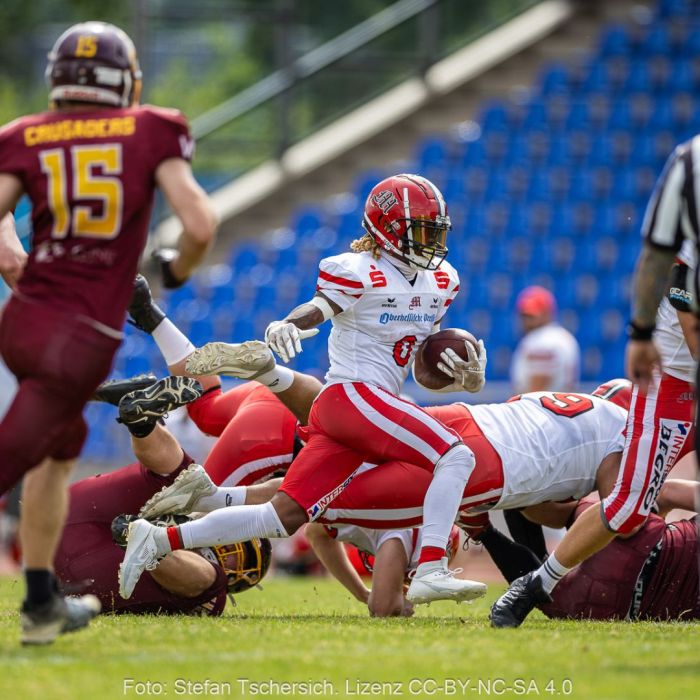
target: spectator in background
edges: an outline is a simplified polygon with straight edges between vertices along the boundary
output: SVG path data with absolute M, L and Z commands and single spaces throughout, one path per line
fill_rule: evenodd
M 522 290 L 515 301 L 524 334 L 514 353 L 511 366 L 511 381 L 516 394 L 539 391 L 576 391 L 579 381 L 580 353 L 578 343 L 572 334 L 554 321 L 556 310 L 556 302 L 551 292 L 540 286 L 529 286 Z M 508 509 L 504 511 L 504 516 L 512 537 L 516 542 L 529 548 L 542 560 L 548 556 L 542 527 L 526 519 L 519 510 Z
M 580 353 L 577 341 L 571 333 L 554 321 L 556 310 L 556 302 L 551 292 L 541 286 L 529 286 L 521 291 L 516 300 L 516 307 L 519 314 L 524 332 L 524 336 L 516 348 L 511 365 L 511 380 L 516 394 L 529 392 L 553 390 L 558 391 L 576 391 L 579 381 Z

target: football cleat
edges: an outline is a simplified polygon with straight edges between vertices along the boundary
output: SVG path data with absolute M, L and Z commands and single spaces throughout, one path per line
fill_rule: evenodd
M 93 401 L 103 402 L 118 406 L 120 401 L 125 395 L 134 391 L 144 389 L 152 385 L 158 381 L 157 377 L 151 373 L 145 373 L 126 379 L 117 379 L 106 381 L 99 385 L 92 397 Z
M 168 552 L 159 550 L 155 537 L 156 532 L 163 529 L 155 526 L 142 518 L 129 523 L 127 538 L 127 546 L 124 558 L 120 566 L 118 575 L 120 596 L 125 599 L 130 598 L 143 572 L 147 570 L 152 570 L 156 568 L 160 559 Z
M 99 600 L 96 596 L 90 594 L 77 597 L 62 597 L 56 594 L 44 605 L 32 608 L 23 605 L 21 611 L 21 644 L 26 645 L 43 645 L 52 643 L 58 635 L 79 630 L 87 626 L 91 619 L 98 615 L 101 610 L 101 605 Z
M 419 604 L 428 603 L 440 600 L 450 600 L 458 602 L 469 601 L 482 596 L 487 592 L 487 586 L 483 583 L 464 579 L 460 579 L 455 576 L 461 569 L 452 570 L 448 569 L 447 558 L 443 557 L 440 561 L 428 562 L 419 565 L 411 581 L 406 597 L 412 604 Z
M 251 380 L 273 369 L 276 363 L 272 352 L 266 344 L 260 341 L 249 341 L 238 344 L 230 344 L 222 342 L 211 342 L 195 350 L 188 358 L 186 364 L 186 371 L 192 375 L 220 375 L 231 376 L 242 379 Z
M 119 514 L 112 520 L 111 527 L 112 541 L 123 549 L 126 549 L 128 538 L 128 528 L 131 522 L 140 519 L 139 515 L 125 514 Z M 193 520 L 189 515 L 179 514 L 177 515 L 168 515 L 149 521 L 158 527 L 166 527 L 177 526 Z
M 163 488 L 151 497 L 141 509 L 139 514 L 141 518 L 153 519 L 168 514 L 186 514 L 196 510 L 195 505 L 201 498 L 215 494 L 218 488 L 211 480 L 208 474 L 201 465 L 192 464 L 180 473 L 172 484 Z
M 134 281 L 134 289 L 128 311 L 130 317 L 130 323 L 141 330 L 149 334 L 166 318 L 165 314 L 153 300 L 149 284 L 145 277 L 139 274 Z
M 493 605 L 490 612 L 490 621 L 492 626 L 497 628 L 514 627 L 520 626 L 524 620 L 536 605 L 553 601 L 551 597 L 543 588 L 540 577 L 534 575 L 534 571 L 516 579 L 511 583 L 509 588 Z
M 119 403 L 119 421 L 127 425 L 134 425 L 138 423 L 145 423 L 165 416 L 168 412 L 185 405 L 200 398 L 204 391 L 200 383 L 190 377 L 174 376 L 169 376 L 145 388 L 125 394 Z

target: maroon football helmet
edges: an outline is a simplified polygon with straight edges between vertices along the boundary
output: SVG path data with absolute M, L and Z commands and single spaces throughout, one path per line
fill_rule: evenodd
M 451 227 L 446 205 L 442 195 L 435 185 L 421 176 L 409 174 L 400 174 L 381 181 L 370 192 L 365 205 L 363 227 L 382 248 L 416 268 L 436 270 L 449 251 L 445 245 L 447 233 Z
M 138 103 L 141 89 L 141 73 L 134 45 L 128 35 L 116 26 L 102 22 L 91 21 L 74 25 L 65 31 L 57 40 L 48 56 L 46 78 L 50 88 L 49 98 L 52 103 L 66 101 L 96 103 L 118 107 L 125 107 Z
M 623 408 L 629 412 L 632 396 L 632 384 L 629 380 L 622 378 L 617 378 L 606 382 L 598 386 L 592 393 L 592 395 L 608 400 Z

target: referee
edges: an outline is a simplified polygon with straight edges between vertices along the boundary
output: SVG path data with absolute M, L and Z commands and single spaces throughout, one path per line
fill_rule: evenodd
M 639 387 L 640 391 L 646 393 L 652 378 L 653 369 L 660 366 L 660 355 L 652 340 L 656 316 L 660 302 L 668 287 L 669 273 L 675 257 L 685 239 L 689 239 L 695 247 L 696 255 L 700 249 L 700 231 L 698 223 L 698 204 L 700 200 L 700 135 L 677 147 L 667 162 L 647 208 L 642 229 L 644 244 L 637 262 L 633 283 L 632 319 L 628 328 L 629 339 L 626 350 L 626 373 Z M 694 299 L 699 299 L 698 265 L 691 268 L 692 280 L 688 280 L 688 286 L 693 292 Z M 696 405 L 696 451 L 698 446 L 698 413 Z M 699 379 L 696 372 L 696 388 Z M 697 317 L 698 309 L 696 304 L 695 312 Z

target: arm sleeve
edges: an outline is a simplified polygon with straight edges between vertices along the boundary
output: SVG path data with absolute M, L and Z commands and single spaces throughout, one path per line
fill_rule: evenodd
M 688 288 L 687 281 L 689 269 L 688 265 L 681 263 L 675 263 L 672 268 L 670 284 L 667 297 L 671 305 L 677 310 L 683 312 L 691 312 L 693 307 L 693 295 Z
M 334 258 L 327 258 L 320 261 L 316 290 L 336 304 L 344 311 L 348 309 L 360 299 L 364 292 L 364 283 L 358 273 L 343 263 L 342 259 Z
M 680 250 L 683 240 L 682 214 L 687 190 L 687 174 L 690 170 L 690 148 L 686 145 L 676 149 L 667 162 L 654 190 L 645 213 L 642 228 L 642 234 L 647 244 L 657 248 L 668 249 L 676 251 Z

